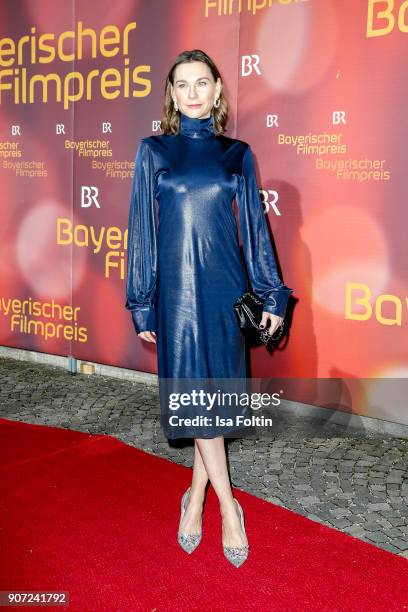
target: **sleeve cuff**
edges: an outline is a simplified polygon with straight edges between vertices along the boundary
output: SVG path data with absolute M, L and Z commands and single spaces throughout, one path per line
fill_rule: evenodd
M 154 306 L 143 306 L 136 309 L 132 309 L 131 312 L 133 324 L 136 332 L 138 334 L 143 331 L 151 331 L 156 332 L 156 317 L 155 310 Z
M 293 291 L 291 288 L 284 286 L 272 292 L 271 292 L 265 300 L 263 311 L 265 311 L 276 315 L 285 318 L 288 300 L 290 295 Z

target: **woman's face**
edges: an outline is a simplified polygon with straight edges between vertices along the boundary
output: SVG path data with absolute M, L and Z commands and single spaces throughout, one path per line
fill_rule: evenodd
M 173 99 L 177 104 L 179 110 L 184 114 L 193 118 L 208 118 L 215 100 L 219 97 L 221 90 L 221 82 L 219 78 L 215 82 L 209 68 L 206 63 L 199 61 L 185 63 L 179 64 L 174 71 L 174 84 L 171 89 Z

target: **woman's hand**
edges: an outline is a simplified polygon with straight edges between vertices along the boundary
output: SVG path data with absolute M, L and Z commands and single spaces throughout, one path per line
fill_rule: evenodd
M 272 336 L 276 329 L 282 324 L 283 324 L 284 318 L 269 312 L 263 310 L 262 317 L 260 325 L 260 328 L 265 328 L 269 319 L 270 321 L 270 325 L 268 329 L 268 333 Z
M 138 334 L 139 337 L 148 342 L 151 342 L 156 343 L 156 332 L 150 331 L 143 331 Z

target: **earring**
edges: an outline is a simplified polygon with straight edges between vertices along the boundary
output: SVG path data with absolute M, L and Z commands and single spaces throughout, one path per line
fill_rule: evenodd
M 214 107 L 217 108 L 220 106 L 220 98 L 218 98 L 214 103 Z
M 177 112 L 178 110 L 178 106 L 176 101 L 174 101 L 174 107 Z

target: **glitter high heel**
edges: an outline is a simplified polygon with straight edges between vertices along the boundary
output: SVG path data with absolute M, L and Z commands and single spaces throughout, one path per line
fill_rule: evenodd
M 248 558 L 249 548 L 247 543 L 244 547 L 233 547 L 223 546 L 224 554 L 227 559 L 237 568 L 241 566 Z M 246 537 L 246 532 L 244 522 L 244 514 L 242 508 L 237 500 L 234 497 L 234 502 L 236 503 L 239 513 L 240 520 L 242 531 Z
M 202 530 L 197 534 L 188 534 L 180 532 L 180 526 L 184 516 L 186 509 L 186 503 L 190 493 L 191 487 L 189 487 L 182 497 L 181 502 L 181 515 L 179 524 L 178 537 L 178 544 L 182 547 L 184 551 L 190 554 L 197 548 L 201 541 L 202 535 Z

